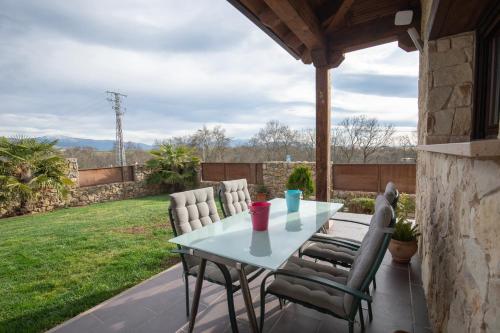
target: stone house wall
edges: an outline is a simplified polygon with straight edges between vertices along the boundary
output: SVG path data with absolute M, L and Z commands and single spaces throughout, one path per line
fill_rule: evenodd
M 419 151 L 417 161 L 417 180 L 416 219 L 421 228 L 422 235 L 419 241 L 419 252 L 422 262 L 422 278 L 428 306 L 429 318 L 435 332 L 500 332 L 500 260 L 500 158 L 478 159 L 424 151 Z M 418 126 L 419 144 L 434 144 L 470 141 L 472 127 L 475 49 L 475 32 L 463 33 L 433 41 L 424 41 L 424 52 L 420 57 L 419 94 L 419 122 Z M 422 0 L 422 36 L 426 35 L 427 22 L 433 0 Z

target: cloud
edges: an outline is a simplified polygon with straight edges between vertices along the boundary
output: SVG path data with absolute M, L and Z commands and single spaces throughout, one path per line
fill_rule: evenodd
M 54 134 L 92 138 L 114 139 L 114 115 L 104 93 L 108 90 L 118 90 L 128 95 L 124 102 L 127 109 L 124 120 L 125 139 L 150 143 L 157 138 L 190 133 L 204 124 L 224 126 L 232 137 L 248 138 L 269 120 L 277 119 L 295 128 L 314 127 L 314 68 L 297 61 L 225 1 L 168 1 L 158 0 L 140 1 L 12 1 L 4 1 L 0 21 L 0 46 L 3 52 L 0 58 L 0 135 L 23 134 L 29 135 Z M 347 54 L 345 62 L 332 72 L 333 122 L 350 115 L 367 114 L 385 121 L 415 126 L 417 114 L 416 89 L 418 66 L 418 54 L 403 52 L 394 43 Z

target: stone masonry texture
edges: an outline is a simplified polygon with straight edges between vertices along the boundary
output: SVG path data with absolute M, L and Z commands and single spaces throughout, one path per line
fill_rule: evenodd
M 422 261 L 422 279 L 427 301 L 429 317 L 434 332 L 500 332 L 500 209 L 500 158 L 477 159 L 420 151 L 417 160 L 416 222 L 420 225 L 419 253 Z M 418 126 L 419 144 L 434 144 L 470 141 L 472 130 L 472 113 L 474 82 L 475 31 L 424 42 L 424 52 L 420 56 L 419 95 L 419 122 Z M 425 36 L 433 0 L 422 0 L 421 35 Z

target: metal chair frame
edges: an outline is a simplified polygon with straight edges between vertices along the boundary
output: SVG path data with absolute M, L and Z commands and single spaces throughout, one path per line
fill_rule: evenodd
M 233 294 L 241 289 L 241 285 L 233 283 L 228 268 L 224 265 L 219 263 L 213 262 L 220 270 L 224 277 L 225 283 L 219 282 L 204 276 L 204 280 L 205 280 L 218 285 L 224 286 L 226 290 L 228 308 L 231 326 L 233 332 L 238 332 L 234 303 Z M 189 317 L 190 312 L 189 305 L 189 276 L 197 277 L 198 273 L 193 273 L 189 271 L 189 267 L 185 258 L 185 255 L 191 255 L 191 251 L 183 248 L 178 244 L 176 249 L 171 252 L 180 254 L 183 270 L 183 278 L 185 285 L 186 316 Z M 168 210 L 170 223 L 175 237 L 178 236 L 175 226 L 171 207 Z M 252 281 L 260 275 L 265 269 L 259 269 L 248 276 L 248 282 Z
M 355 314 L 359 313 L 362 330 L 364 330 L 364 320 L 360 301 L 365 300 L 369 305 L 372 301 L 372 297 L 366 292 L 374 278 L 377 271 L 381 264 L 394 230 L 393 228 L 385 228 L 384 233 L 385 233 L 383 241 L 376 258 L 373 264 L 359 289 L 354 289 L 340 283 L 324 278 L 313 275 L 299 273 L 283 269 L 278 270 L 275 272 L 271 272 L 265 276 L 261 284 L 261 307 L 260 330 L 263 330 L 265 315 L 265 295 L 271 294 L 281 299 L 284 299 L 318 311 L 348 321 L 349 332 L 352 333 L 354 329 Z M 353 296 L 354 300 L 350 312 L 346 315 L 340 315 L 330 310 L 324 308 L 320 308 L 309 303 L 298 300 L 292 297 L 288 297 L 270 292 L 268 292 L 265 286 L 266 280 L 271 276 L 275 277 L 279 275 L 288 276 L 306 281 L 313 282 L 342 291 Z

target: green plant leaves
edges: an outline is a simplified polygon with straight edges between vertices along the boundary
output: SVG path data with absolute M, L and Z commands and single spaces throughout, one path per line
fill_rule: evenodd
M 289 177 L 286 185 L 288 189 L 298 189 L 302 191 L 305 197 L 312 195 L 314 192 L 314 186 L 312 174 L 311 170 L 309 167 L 302 165 L 295 167 Z
M 199 158 L 195 155 L 195 151 L 189 147 L 179 146 L 174 146 L 170 144 L 161 144 L 159 148 L 150 152 L 153 158 L 147 161 L 146 165 L 150 172 L 147 178 L 147 182 L 151 184 L 159 184 L 180 185 L 184 187 L 192 187 L 196 185 L 198 178 L 198 169 L 200 162 Z

